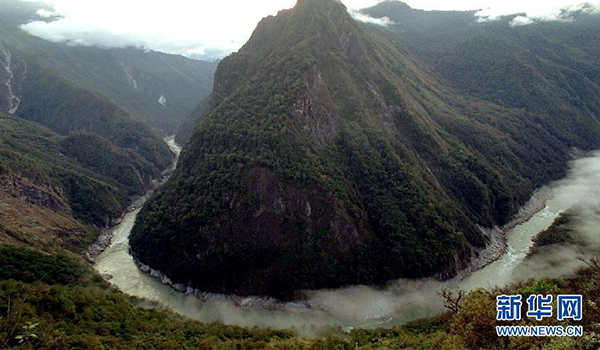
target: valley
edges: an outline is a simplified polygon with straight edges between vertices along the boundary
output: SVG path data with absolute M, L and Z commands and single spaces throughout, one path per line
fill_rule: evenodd
M 585 3 L 557 9 L 539 4 L 550 13 L 507 13 L 494 17 L 482 11 L 419 10 L 397 0 L 374 1 L 360 10 L 348 0 L 297 0 L 285 6 L 259 2 L 222 7 L 212 2 L 175 3 L 160 7 L 123 2 L 115 12 L 110 1 L 91 10 L 75 2 L 0 0 L 0 349 L 246 349 L 291 350 L 456 349 L 555 350 L 600 348 L 600 19 L 600 5 Z M 536 319 L 528 315 L 513 322 L 520 327 L 583 327 L 583 337 L 502 337 L 495 327 L 514 323 L 497 319 L 499 295 L 582 295 L 582 319 Z
M 306 300 L 287 303 L 267 298 L 212 294 L 184 286 L 178 291 L 161 275 L 150 276 L 149 271 L 143 272 L 129 253 L 129 235 L 139 211 L 128 213 L 124 221 L 113 229 L 114 237 L 113 243 L 98 259 L 94 267 L 100 274 L 110 276 L 110 282 L 129 295 L 153 301 L 189 318 L 209 323 L 214 322 L 249 327 L 257 326 L 278 329 L 294 329 L 303 334 L 309 334 L 312 329 L 339 326 L 345 329 L 391 327 L 438 314 L 444 311 L 439 292 L 443 289 L 471 291 L 480 288 L 490 289 L 502 288 L 519 281 L 525 281 L 531 276 L 555 277 L 554 272 L 522 269 L 515 276 L 514 271 L 520 267 L 534 244 L 533 239 L 540 233 L 548 229 L 560 214 L 580 205 L 579 196 L 585 193 L 600 193 L 600 174 L 589 171 L 600 166 L 600 153 L 594 153 L 573 161 L 573 170 L 569 171 L 569 176 L 537 191 L 528 209 L 515 220 L 516 226 L 505 233 L 507 249 L 498 259 L 471 273 L 465 271 L 461 276 L 446 282 L 439 282 L 432 280 L 400 280 L 392 282 L 382 290 L 364 286 L 347 287 L 337 290 L 305 291 Z M 572 275 L 582 266 L 575 255 L 569 259 L 570 268 L 562 271 L 561 275 Z

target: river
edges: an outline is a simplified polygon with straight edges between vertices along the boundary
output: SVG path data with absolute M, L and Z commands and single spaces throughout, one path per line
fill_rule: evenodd
M 560 213 L 577 204 L 592 191 L 600 191 L 600 152 L 571 162 L 571 170 L 566 178 L 543 189 L 547 199 L 545 207 L 523 223 L 509 230 L 506 235 L 507 245 L 506 253 L 498 260 L 460 280 L 441 282 L 430 280 L 401 280 L 393 282 L 386 289 L 376 289 L 364 286 L 357 286 L 334 290 L 309 292 L 309 303 L 314 307 L 308 308 L 293 304 L 286 305 L 276 310 L 236 306 L 225 297 L 203 302 L 194 296 L 180 293 L 140 270 L 128 252 L 129 244 L 128 238 L 139 210 L 128 213 L 120 224 L 112 229 L 113 239 L 109 248 L 96 258 L 95 268 L 100 274 L 113 276 L 109 281 L 127 294 L 153 301 L 187 317 L 205 322 L 218 322 L 243 326 L 255 326 L 278 328 L 291 328 L 307 333 L 324 326 L 340 326 L 345 328 L 391 326 L 418 318 L 430 316 L 443 311 L 442 300 L 436 293 L 443 288 L 469 290 L 480 287 L 488 288 L 505 285 L 514 280 L 513 271 L 525 258 L 532 244 L 532 238 L 550 226 Z M 170 137 L 169 144 L 178 153 L 180 149 Z

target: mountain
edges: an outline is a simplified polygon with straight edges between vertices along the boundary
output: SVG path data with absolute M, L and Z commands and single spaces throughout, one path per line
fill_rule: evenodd
M 117 49 L 77 46 L 51 42 L 29 35 L 17 27 L 34 20 L 43 20 L 35 14 L 37 9 L 49 7 L 41 3 L 32 3 L 10 0 L 0 0 L 0 44 L 4 47 L 0 51 L 0 57 L 4 59 L 7 53 L 13 53 L 15 72 L 14 94 L 19 97 L 19 67 L 24 62 L 31 65 L 39 65 L 65 80 L 93 93 L 101 98 L 119 106 L 134 119 L 146 123 L 164 135 L 174 134 L 183 120 L 197 106 L 198 102 L 209 95 L 212 87 L 214 73 L 217 63 L 190 59 L 180 56 L 132 48 Z M 7 93 L 0 88 L 0 107 L 6 108 Z M 25 88 L 22 92 L 24 99 L 28 96 Z M 0 83 L 4 80 L 0 72 Z
M 0 110 L 37 122 L 48 127 L 59 134 L 66 135 L 72 132 L 81 131 L 97 133 L 116 145 L 136 152 L 161 170 L 166 169 L 171 163 L 173 156 L 168 147 L 149 127 L 141 122 L 133 120 L 123 108 L 69 79 L 44 60 L 42 55 L 32 54 L 26 49 L 10 40 L 5 41 L 0 39 L 0 65 L 4 72 L 0 76 L 0 80 L 3 84 L 0 90 Z
M 181 145 L 185 145 L 190 139 L 194 129 L 202 120 L 202 119 L 210 101 L 210 97 L 207 97 L 194 109 L 190 115 L 183 120 L 175 136 L 175 141 Z
M 393 31 L 354 22 L 343 5 L 336 0 L 299 0 L 295 7 L 261 21 L 246 46 L 220 63 L 215 76 L 213 95 L 182 155 L 177 170 L 169 182 L 152 196 L 140 213 L 131 236 L 131 250 L 141 262 L 167 274 L 175 283 L 188 284 L 210 292 L 298 297 L 297 290 L 336 287 L 351 284 L 381 284 L 396 278 L 434 276 L 447 279 L 466 266 L 491 239 L 483 228 L 506 223 L 537 187 L 564 175 L 571 148 L 590 149 L 600 147 L 600 124 L 587 103 L 568 105 L 569 114 L 560 115 L 516 106 L 462 91 L 440 74 L 432 63 L 403 45 Z M 588 90 L 569 89 L 569 98 L 584 100 Z M 550 91 L 552 86 L 539 86 L 539 90 Z M 557 81 L 568 78 L 559 74 Z
M 117 220 L 130 202 L 132 196 L 142 195 L 152 187 L 152 179 L 160 177 L 160 170 L 136 153 L 120 148 L 98 135 L 84 132 L 73 133 L 68 136 L 61 136 L 38 124 L 8 115 L 0 112 L 0 209 L 0 242 L 24 244 L 48 251 L 65 250 L 83 252 L 98 234 L 98 227 L 104 227 Z
M 55 70 L 43 64 L 38 56 L 30 56 L 0 43 L 0 62 L 9 72 L 5 86 L 10 87 L 7 94 L 5 111 L 23 118 L 37 122 L 48 127 L 59 134 L 66 135 L 75 131 L 84 131 L 97 133 L 119 146 L 135 151 L 160 169 L 165 169 L 170 165 L 173 156 L 165 143 L 146 125 L 133 119 L 119 106 L 67 79 Z
M 387 27 L 373 28 L 392 40 L 396 46 L 408 51 L 415 57 L 429 65 L 439 78 L 463 94 L 511 108 L 524 110 L 537 116 L 544 127 L 570 145 L 577 146 L 578 137 L 586 131 L 576 128 L 584 124 L 582 115 L 600 116 L 600 67 L 597 63 L 600 58 L 600 49 L 597 44 L 600 39 L 600 15 L 575 13 L 563 22 L 545 22 L 524 26 L 511 25 L 516 15 L 506 17 L 499 21 L 479 22 L 472 12 L 416 11 L 400 1 L 387 1 L 362 11 L 376 18 L 389 17 L 395 23 Z

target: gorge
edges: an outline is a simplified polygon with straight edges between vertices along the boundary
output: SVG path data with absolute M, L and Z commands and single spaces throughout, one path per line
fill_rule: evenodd
M 127 214 L 124 221 L 113 229 L 114 238 L 110 247 L 99 256 L 94 267 L 101 275 L 110 276 L 110 282 L 127 294 L 155 302 L 187 317 L 205 322 L 216 322 L 247 327 L 259 326 L 280 329 L 294 329 L 305 335 L 328 326 L 340 326 L 346 329 L 397 326 L 409 321 L 432 316 L 443 311 L 442 301 L 438 293 L 443 289 L 469 291 L 478 288 L 503 287 L 520 280 L 526 280 L 531 276 L 552 278 L 570 276 L 584 265 L 578 259 L 579 255 L 572 255 L 563 262 L 566 267 L 557 271 L 548 264 L 540 264 L 534 267 L 522 264 L 534 243 L 532 239 L 549 227 L 560 214 L 574 208 L 581 210 L 598 208 L 598 200 L 585 201 L 580 199 L 585 194 L 600 194 L 600 173 L 593 170 L 600 168 L 600 153 L 593 153 L 573 161 L 568 176 L 538 191 L 532 201 L 536 207 L 540 197 L 545 203 L 542 208 L 506 233 L 507 250 L 500 258 L 481 269 L 446 282 L 440 282 L 432 279 L 418 280 L 400 280 L 392 282 L 382 289 L 365 286 L 356 286 L 333 290 L 304 291 L 306 299 L 299 303 L 282 303 L 266 298 L 211 294 L 184 288 L 177 292 L 172 285 L 164 284 L 161 275 L 152 276 L 147 272 L 143 272 L 129 252 L 129 236 L 139 210 Z M 583 221 L 588 225 L 595 225 L 599 223 L 596 219 L 589 218 Z M 594 246 L 600 249 L 600 238 Z M 519 267 L 518 274 L 513 273 Z
M 171 179 L 149 199 L 138 215 L 130 240 L 132 253 L 141 263 L 166 274 L 173 282 L 216 294 L 259 295 L 295 301 L 301 291 L 361 284 L 382 286 L 395 279 L 428 277 L 451 279 L 492 242 L 488 231 L 483 229 L 506 225 L 536 189 L 564 175 L 572 148 L 589 151 L 600 146 L 600 126 L 596 99 L 568 107 L 548 102 L 548 109 L 470 93 L 457 89 L 452 82 L 433 71 L 424 57 L 396 37 L 402 31 L 361 24 L 352 19 L 344 5 L 334 0 L 299 0 L 295 7 L 261 21 L 246 46 L 222 61 L 217 69 L 213 94 L 189 142 L 183 148 L 180 164 Z M 575 99 L 599 89 L 593 73 L 582 88 L 556 91 L 557 97 Z M 515 74 L 525 84 L 543 84 L 548 78 Z M 489 84 L 501 84 L 504 80 L 499 75 Z M 482 24 L 481 33 L 487 33 L 488 25 Z M 388 7 L 399 2 L 385 2 Z

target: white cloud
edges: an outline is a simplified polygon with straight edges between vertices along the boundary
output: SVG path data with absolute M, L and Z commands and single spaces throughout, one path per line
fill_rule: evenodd
M 373 24 L 383 26 L 387 26 L 395 23 L 392 21 L 387 17 L 375 18 L 368 15 L 362 13 L 357 10 L 351 9 L 347 10 L 351 16 L 356 20 L 361 22 Z
M 139 46 L 167 52 L 206 58 L 219 58 L 228 53 L 236 50 L 246 42 L 260 19 L 268 15 L 274 15 L 280 10 L 294 6 L 295 0 L 273 0 L 251 1 L 229 0 L 209 1 L 171 0 L 167 2 L 161 2 L 138 0 L 50 0 L 61 18 L 54 22 L 36 21 L 22 26 L 25 31 L 48 40 L 66 42 L 81 45 L 96 45 L 106 47 Z
M 528 2 L 508 1 L 494 5 L 478 11 L 476 15 L 480 21 L 494 21 L 510 15 L 520 15 L 513 21 L 515 25 L 531 24 L 537 22 L 554 21 L 572 21 L 575 13 L 581 12 L 590 13 L 599 11 L 600 7 L 600 2 L 597 1 L 593 2 L 577 0 L 547 0 L 542 3 L 536 1 Z
M 515 27 L 518 26 L 523 26 L 533 24 L 535 23 L 535 21 L 525 16 L 520 15 L 516 17 L 510 22 L 510 25 Z
M 46 0 L 55 6 L 56 13 L 62 17 L 54 22 L 35 21 L 21 27 L 29 33 L 55 42 L 66 42 L 76 45 L 93 45 L 107 47 L 137 46 L 166 52 L 207 59 L 217 59 L 240 48 L 249 38 L 257 23 L 264 17 L 275 14 L 280 10 L 293 7 L 297 0 L 259 0 L 255 1 L 237 0 L 204 1 L 184 0 L 171 0 L 167 2 L 159 2 L 139 0 Z M 378 0 L 343 0 L 349 8 L 365 7 L 374 4 Z M 37 13 L 41 17 L 45 18 L 55 14 L 45 10 Z
M 281 9 L 294 7 L 296 0 L 171 0 L 167 2 L 136 0 L 46 0 L 53 4 L 61 18 L 50 23 L 41 20 L 24 25 L 23 29 L 32 34 L 50 40 L 82 45 L 95 45 L 108 47 L 138 46 L 161 51 L 208 59 L 215 59 L 237 50 L 246 42 L 260 19 L 268 15 L 274 15 Z M 496 20 L 510 14 L 526 14 L 513 21 L 515 26 L 547 20 L 566 20 L 577 10 L 598 11 L 600 2 L 593 0 L 593 7 L 584 7 L 582 0 L 456 0 L 451 2 L 444 0 L 406 0 L 413 8 L 426 9 L 460 10 L 481 9 L 476 15 L 482 20 Z M 379 0 L 342 0 L 351 10 L 375 5 Z M 356 20 L 383 25 L 392 24 L 388 19 L 375 19 L 358 15 L 351 11 Z M 45 10 L 37 13 L 43 19 L 53 17 L 54 13 Z
M 49 11 L 45 9 L 39 9 L 36 13 L 39 17 L 44 18 L 48 18 L 55 17 L 56 15 L 56 13 L 52 11 Z
M 406 0 L 405 2 L 414 8 L 429 10 L 477 10 L 476 15 L 480 21 L 489 21 L 498 20 L 506 16 L 511 16 L 518 15 L 521 17 L 514 22 L 515 25 L 531 24 L 546 21 L 571 21 L 573 14 L 579 11 L 589 13 L 600 11 L 600 1 L 596 0 L 495 0 L 456 0 L 452 1 L 438 0 Z

